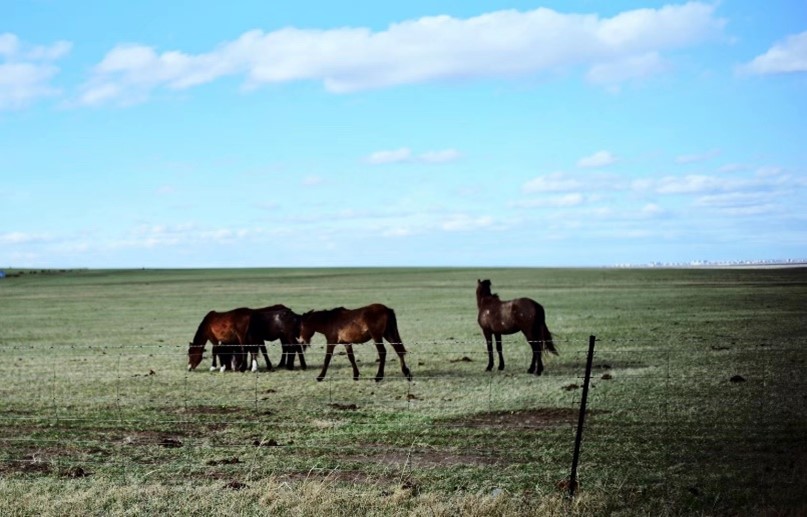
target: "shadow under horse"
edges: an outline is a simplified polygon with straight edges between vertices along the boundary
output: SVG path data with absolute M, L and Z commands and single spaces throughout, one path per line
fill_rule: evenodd
M 326 353 L 322 370 L 317 378 L 318 382 L 324 379 L 336 345 L 340 343 L 344 345 L 353 370 L 353 378 L 358 381 L 359 373 L 352 346 L 372 340 L 378 351 L 379 365 L 375 380 L 380 382 L 384 376 L 386 357 L 386 349 L 382 340 L 386 339 L 398 355 L 404 376 L 411 382 L 412 375 L 405 361 L 406 350 L 398 332 L 396 315 L 392 309 L 382 304 L 372 304 L 367 306 L 351 310 L 341 307 L 328 310 L 310 311 L 302 315 L 300 336 L 303 343 L 308 344 L 315 333 L 322 333 L 326 339 Z
M 529 298 L 519 298 L 502 302 L 497 294 L 491 292 L 491 280 L 478 280 L 476 292 L 478 311 L 478 321 L 486 341 L 489 361 L 485 371 L 491 371 L 494 364 L 492 345 L 492 338 L 495 338 L 499 362 L 498 370 L 503 370 L 505 366 L 502 350 L 501 336 L 522 332 L 527 340 L 532 350 L 532 360 L 527 373 L 541 375 L 544 369 L 541 353 L 545 351 L 558 355 L 552 339 L 552 335 L 546 325 L 544 308 L 537 302 Z
M 246 354 L 251 356 L 251 371 L 257 371 L 257 354 L 259 349 L 262 353 L 268 369 L 273 369 L 263 341 L 257 343 L 249 334 L 249 328 L 253 310 L 248 308 L 238 308 L 230 311 L 222 312 L 212 311 L 208 312 L 199 325 L 188 350 L 188 370 L 193 370 L 202 362 L 205 345 L 208 341 L 212 343 L 212 362 L 211 371 L 218 369 L 223 372 L 228 368 L 242 371 L 246 369 Z

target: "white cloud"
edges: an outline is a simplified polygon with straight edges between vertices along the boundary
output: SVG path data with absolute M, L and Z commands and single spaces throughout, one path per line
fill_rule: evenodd
M 483 228 L 487 228 L 493 225 L 493 218 L 489 216 L 479 216 L 475 217 L 467 214 L 454 214 L 443 221 L 440 225 L 441 229 L 448 231 L 468 231 Z
M 393 150 L 385 150 L 377 151 L 364 158 L 364 162 L 373 165 L 377 165 L 397 163 L 411 163 L 440 164 L 447 163 L 458 160 L 462 156 L 460 152 L 454 149 L 447 149 L 435 151 L 429 151 L 416 155 L 408 147 L 405 147 Z
M 626 181 L 616 175 L 597 171 L 587 171 L 574 173 L 556 172 L 536 177 L 522 184 L 522 192 L 526 193 L 553 192 L 562 192 L 569 193 L 584 192 L 590 194 L 605 191 L 619 190 L 626 186 Z
M 584 195 L 581 193 L 570 193 L 556 196 L 549 196 L 545 198 L 534 199 L 512 202 L 508 205 L 515 208 L 550 208 L 569 207 L 581 205 L 585 199 Z
M 716 149 L 701 153 L 682 155 L 676 157 L 675 162 L 679 164 L 686 164 L 700 162 L 708 160 L 717 157 L 720 153 L 720 151 Z
M 308 176 L 303 179 L 303 185 L 306 186 L 316 186 L 321 184 L 325 181 L 321 177 L 311 175 L 313 176 Z
M 438 164 L 447 163 L 458 160 L 461 156 L 460 152 L 454 149 L 443 149 L 445 150 L 431 151 L 421 154 L 418 158 L 422 163 Z
M 792 35 L 774 45 L 765 53 L 756 57 L 750 62 L 740 67 L 739 71 L 743 73 L 762 75 L 784 73 L 807 72 L 807 30 L 798 34 Z
M 662 61 L 661 52 L 695 45 L 721 32 L 724 21 L 714 16 L 715 6 L 700 1 L 654 9 L 636 9 L 606 19 L 594 14 L 567 14 L 544 8 L 529 11 L 501 10 L 465 19 L 448 16 L 433 16 L 392 24 L 384 30 L 375 32 L 367 28 L 344 28 L 325 30 L 286 28 L 270 32 L 253 30 L 206 53 L 190 54 L 179 51 L 159 52 L 146 45 L 123 45 L 113 48 L 94 69 L 93 77 L 84 85 L 80 101 L 87 105 L 112 101 L 123 103 L 141 101 L 155 88 L 184 89 L 231 75 L 243 75 L 245 87 L 304 80 L 321 82 L 329 92 L 342 93 L 424 82 L 527 75 L 573 66 L 591 67 L 589 80 L 611 84 L 658 72 Z
M 173 195 L 176 191 L 176 189 L 171 185 L 162 185 L 156 189 L 156 194 L 160 196 L 164 196 Z
M 0 34 L 0 56 L 2 60 L 0 64 L 0 110 L 22 108 L 41 98 L 57 95 L 61 92 L 50 83 L 59 71 L 58 67 L 54 66 L 52 62 L 62 57 L 70 51 L 71 43 L 61 41 L 49 46 L 33 46 L 22 43 L 16 35 L 9 33 Z
M 618 85 L 627 81 L 635 79 L 641 79 L 655 75 L 667 70 L 668 66 L 658 52 L 649 52 L 641 55 L 628 56 L 608 62 L 596 64 L 591 67 L 586 76 L 587 80 L 595 84 L 605 86 L 614 91 L 618 90 Z
M 34 234 L 19 232 L 8 232 L 4 233 L 0 233 L 0 244 L 9 245 L 15 245 L 39 242 L 44 242 L 50 240 L 50 237 L 40 234 Z
M 581 168 L 596 168 L 605 167 L 613 164 L 617 161 L 615 157 L 612 153 L 603 150 L 582 158 L 577 162 L 577 166 Z
M 12 56 L 18 53 L 19 46 L 19 41 L 17 36 L 13 34 L 9 33 L 0 34 L 0 56 Z
M 562 172 L 557 172 L 546 175 L 537 177 L 526 182 L 522 187 L 523 192 L 527 193 L 544 192 L 559 192 L 576 190 L 582 187 L 582 182 Z
M 696 194 L 706 192 L 711 192 L 725 189 L 729 187 L 732 183 L 726 180 L 712 176 L 702 175 L 688 175 L 686 176 L 668 176 L 657 179 L 638 180 L 633 183 L 634 190 L 647 190 L 660 194 Z
M 368 164 L 376 165 L 394 163 L 400 163 L 407 162 L 412 160 L 412 153 L 411 149 L 403 147 L 398 149 L 377 151 L 368 156 L 365 160 Z
M 666 215 L 667 211 L 657 204 L 653 203 L 647 203 L 640 211 L 640 215 L 649 218 L 655 218 L 660 217 Z
M 749 169 L 750 167 L 748 165 L 737 163 L 731 163 L 721 166 L 718 170 L 718 172 L 725 173 L 732 173 L 741 172 Z

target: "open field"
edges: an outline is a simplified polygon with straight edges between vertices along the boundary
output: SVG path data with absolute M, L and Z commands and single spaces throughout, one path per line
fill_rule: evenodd
M 187 514 L 391 515 L 560 515 L 797 514 L 807 512 L 807 317 L 807 269 L 789 268 L 738 270 L 456 269 L 328 269 L 14 272 L 0 282 L 0 515 Z M 307 352 L 309 370 L 211 374 L 208 357 L 195 372 L 186 372 L 187 345 L 206 311 L 283 303 L 298 311 L 381 302 L 395 309 L 414 379 L 410 384 L 402 377 L 396 356 L 389 352 L 385 381 L 374 383 L 375 349 L 371 344 L 356 347 L 362 379 L 353 382 L 347 357 L 336 355 L 323 383 L 315 381 L 325 351 L 320 337 Z M 474 293 L 477 278 L 490 278 L 503 299 L 528 295 L 543 304 L 561 356 L 548 358 L 543 377 L 528 376 L 529 348 L 521 335 L 504 337 L 506 370 L 487 373 L 485 344 L 477 325 Z M 599 338 L 581 458 L 579 495 L 570 503 L 558 487 L 569 475 L 588 335 Z M 279 344 L 268 346 L 273 363 L 279 359 Z

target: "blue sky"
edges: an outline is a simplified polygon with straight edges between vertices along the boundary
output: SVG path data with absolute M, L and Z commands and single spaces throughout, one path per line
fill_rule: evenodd
M 807 257 L 807 212 L 802 207 L 807 188 L 807 5 L 802 1 L 724 1 L 714 2 L 593 1 L 223 2 L 137 2 L 13 0 L 4 4 L 0 25 L 0 267 L 502 266 L 583 266 Z

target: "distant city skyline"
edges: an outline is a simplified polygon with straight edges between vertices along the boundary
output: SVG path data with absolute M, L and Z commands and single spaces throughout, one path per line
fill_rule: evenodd
M 92 0 L 81 2 L 18 2 L 0 18 L 0 261 L 3 268 L 111 268 L 357 266 L 607 266 L 634 264 L 792 260 L 807 256 L 807 213 L 801 208 L 807 191 L 807 121 L 807 5 L 794 1 L 669 2 L 651 1 L 429 1 L 338 4 L 324 1 L 205 3 L 194 8 L 163 2 L 110 3 Z

